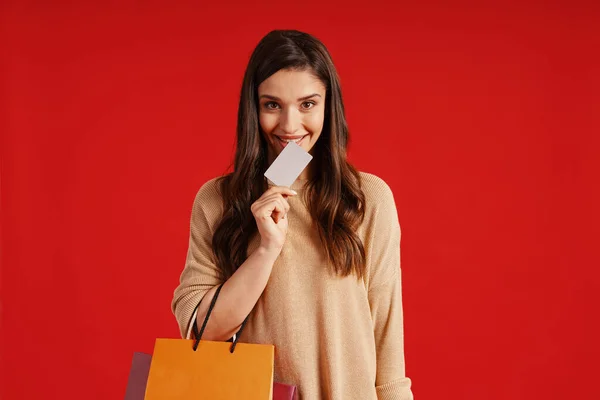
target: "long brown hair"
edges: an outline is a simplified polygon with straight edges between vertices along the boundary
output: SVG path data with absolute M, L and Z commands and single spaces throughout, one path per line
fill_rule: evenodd
M 258 86 L 277 71 L 285 69 L 310 71 L 323 82 L 326 88 L 326 103 L 323 130 L 314 148 L 313 159 L 315 174 L 307 184 L 305 196 L 312 218 L 316 221 L 320 238 L 326 252 L 332 273 L 342 276 L 355 275 L 361 279 L 365 272 L 365 252 L 364 247 L 356 231 L 364 216 L 365 197 L 360 185 L 359 172 L 348 163 L 346 156 L 348 133 L 339 79 L 331 57 L 325 46 L 312 35 L 294 30 L 276 30 L 269 33 L 260 41 L 252 54 L 244 76 L 238 112 L 237 131 L 237 143 L 233 172 L 222 177 L 220 181 L 220 189 L 224 205 L 224 214 L 214 233 L 212 242 L 215 259 L 224 279 L 228 279 L 246 259 L 249 241 L 258 231 L 255 220 L 250 210 L 251 204 L 259 198 L 269 186 L 263 175 L 268 166 L 266 141 L 260 132 L 258 116 Z

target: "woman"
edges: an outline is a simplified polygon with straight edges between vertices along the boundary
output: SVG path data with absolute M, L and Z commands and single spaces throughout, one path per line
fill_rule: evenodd
M 202 339 L 225 341 L 235 334 L 249 314 L 240 342 L 275 344 L 275 381 L 297 386 L 301 399 L 412 399 L 410 378 L 405 377 L 400 272 L 400 230 L 393 194 L 385 182 L 373 175 L 357 171 L 345 160 L 348 135 L 339 80 L 329 53 L 322 43 L 312 36 L 298 31 L 273 31 L 264 37 L 253 52 L 244 77 L 238 114 L 237 148 L 233 173 L 209 181 L 200 188 L 193 206 L 188 257 L 171 305 L 183 336 L 188 337 L 193 324 L 202 323 L 218 285 L 225 282 Z M 264 178 L 264 172 L 289 141 L 293 141 L 313 155 L 312 161 L 290 188 L 274 186 Z

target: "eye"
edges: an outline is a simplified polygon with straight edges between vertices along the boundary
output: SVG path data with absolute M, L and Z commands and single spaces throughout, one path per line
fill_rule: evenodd
M 278 108 L 279 106 L 276 102 L 270 101 L 265 103 L 264 102 L 264 107 L 269 110 L 274 110 Z
M 307 101 L 303 103 L 302 104 L 302 108 L 306 110 L 311 109 L 314 105 L 315 107 L 316 103 L 312 101 Z

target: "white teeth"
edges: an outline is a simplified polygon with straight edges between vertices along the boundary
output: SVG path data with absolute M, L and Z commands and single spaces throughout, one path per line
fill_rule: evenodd
M 302 141 L 303 137 L 296 139 L 280 139 L 286 142 L 289 142 L 287 143 L 294 141 L 292 142 L 298 143 L 301 139 Z

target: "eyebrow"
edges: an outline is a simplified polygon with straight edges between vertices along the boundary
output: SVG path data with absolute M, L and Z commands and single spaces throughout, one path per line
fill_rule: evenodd
M 302 101 L 307 100 L 316 96 L 321 97 L 321 95 L 317 93 L 313 93 L 313 94 L 299 98 L 297 101 Z M 282 101 L 278 97 L 266 94 L 264 94 L 259 97 L 261 98 L 266 98 L 271 100 Z

